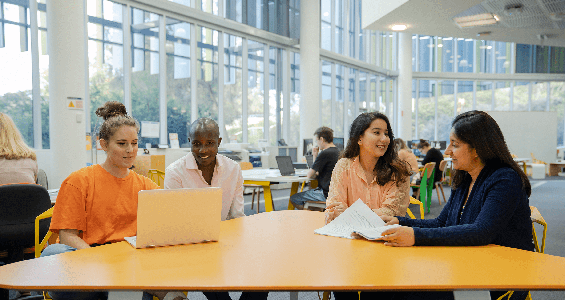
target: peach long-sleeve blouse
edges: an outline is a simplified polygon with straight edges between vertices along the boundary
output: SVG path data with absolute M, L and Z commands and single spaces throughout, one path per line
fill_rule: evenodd
M 398 187 L 396 181 L 392 180 L 382 186 L 378 184 L 375 177 L 369 181 L 365 178 L 365 174 L 359 161 L 359 157 L 353 158 L 343 158 L 339 160 L 335 166 L 332 176 L 328 197 L 326 201 L 327 205 L 337 202 L 343 202 L 347 207 L 351 206 L 354 202 L 360 199 L 368 206 L 380 215 L 399 216 L 405 216 L 410 199 L 409 189 L 410 189 L 408 177 L 401 181 Z M 326 222 L 329 222 L 336 217 L 332 211 L 326 210 Z

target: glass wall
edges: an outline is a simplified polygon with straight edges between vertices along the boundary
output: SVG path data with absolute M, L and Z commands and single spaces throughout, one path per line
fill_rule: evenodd
M 132 116 L 141 123 L 142 131 L 144 126 L 152 126 L 150 122 L 159 122 L 159 101 L 155 101 L 159 98 L 160 87 L 159 86 L 159 39 L 160 23 L 162 16 L 143 10 L 131 7 L 131 55 L 132 59 L 131 74 L 131 92 Z M 139 145 L 144 146 L 149 143 L 156 147 L 159 142 L 158 136 L 151 135 L 147 136 L 140 134 Z
M 230 142 L 243 142 L 243 122 L 242 118 L 243 92 L 242 82 L 243 56 L 243 38 L 227 34 L 224 34 L 224 105 L 223 116 L 228 138 Z
M 188 146 L 188 127 L 191 114 L 191 94 L 192 90 L 191 81 L 191 36 L 192 24 L 171 18 L 167 18 L 166 33 L 166 43 L 165 47 L 166 53 L 166 66 L 167 74 L 166 78 L 167 86 L 166 94 L 167 104 L 167 133 L 177 133 L 180 146 Z
M 248 42 L 248 115 L 247 123 L 248 125 L 248 143 L 256 143 L 258 139 L 264 139 L 264 112 L 265 90 L 264 79 L 265 69 L 264 65 L 265 45 L 261 43 L 250 40 Z
M 290 62 L 290 95 L 289 100 L 290 116 L 289 133 L 288 137 L 287 144 L 292 145 L 299 145 L 299 139 L 300 125 L 300 98 L 301 93 L 300 88 L 300 53 L 291 52 L 290 57 L 291 61 Z
M 96 109 L 108 101 L 116 101 L 124 103 L 124 63 L 123 59 L 124 55 L 123 48 L 123 5 L 114 3 L 109 1 L 95 1 L 91 0 L 87 2 L 87 13 L 89 17 L 89 21 L 87 26 L 88 34 L 89 84 L 90 112 L 90 132 L 96 132 L 95 128 L 98 128 L 104 121 L 95 114 Z
M 26 144 L 37 149 L 49 148 L 49 105 L 48 82 L 48 60 L 46 40 L 46 19 L 45 15 L 46 5 L 40 2 L 32 12 L 28 1 L 0 1 L 0 64 L 2 70 L 0 74 L 0 110 L 10 116 L 21 133 Z M 32 22 L 38 27 L 38 39 L 32 41 Z M 34 55 L 39 64 L 33 65 Z M 34 115 L 34 106 L 39 113 L 38 115 Z M 40 76 L 33 77 L 33 70 Z

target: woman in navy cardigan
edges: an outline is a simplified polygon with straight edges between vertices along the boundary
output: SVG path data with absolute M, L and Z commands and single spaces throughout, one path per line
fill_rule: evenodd
M 454 172 L 450 199 L 438 217 L 434 219 L 420 220 L 401 217 L 382 217 L 387 224 L 399 224 L 403 226 L 384 231 L 385 245 L 394 246 L 432 245 L 451 246 L 471 246 L 493 244 L 521 249 L 530 251 L 534 250 L 528 197 L 531 193 L 531 187 L 527 176 L 513 159 L 508 149 L 501 131 L 495 120 L 483 111 L 470 111 L 461 114 L 453 120 L 449 146 L 444 153 L 451 155 Z M 419 293 L 413 297 L 399 296 L 393 298 L 439 299 L 437 298 L 453 299 L 452 292 L 441 292 L 439 293 Z M 525 299 L 527 292 L 515 293 L 511 299 Z M 491 292 L 491 298 L 496 299 L 505 292 Z

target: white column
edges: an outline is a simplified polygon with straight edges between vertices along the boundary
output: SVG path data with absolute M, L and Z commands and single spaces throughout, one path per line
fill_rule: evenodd
M 398 108 L 396 112 L 398 123 L 398 131 L 395 136 L 408 140 L 412 139 L 411 125 L 412 113 L 412 34 L 408 33 L 399 33 L 399 57 L 398 64 L 399 68 L 398 85 Z
M 302 147 L 302 139 L 311 138 L 315 130 L 320 124 L 320 118 L 319 114 L 320 106 L 320 46 L 320 1 L 301 1 L 301 12 L 300 16 L 301 20 L 300 37 L 300 90 L 301 94 L 300 105 L 300 136 L 298 153 L 300 156 L 303 152 Z
M 87 157 L 86 153 L 85 130 L 84 120 L 85 116 L 84 110 L 68 109 L 67 97 L 73 97 L 85 99 L 85 80 L 86 72 L 85 68 L 86 52 L 84 41 L 85 29 L 85 10 L 83 1 L 47 0 L 47 15 L 49 66 L 50 122 L 50 149 L 54 168 L 51 172 L 55 175 L 49 180 L 53 188 L 58 188 L 64 179 L 72 172 L 86 166 Z

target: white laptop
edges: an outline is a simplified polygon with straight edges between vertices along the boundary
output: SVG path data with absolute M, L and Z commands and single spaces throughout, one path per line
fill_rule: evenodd
M 197 189 L 170 189 L 143 190 L 138 193 L 137 236 L 124 238 L 135 248 L 141 248 L 215 241 L 219 240 L 222 203 L 222 188 L 199 188 Z

